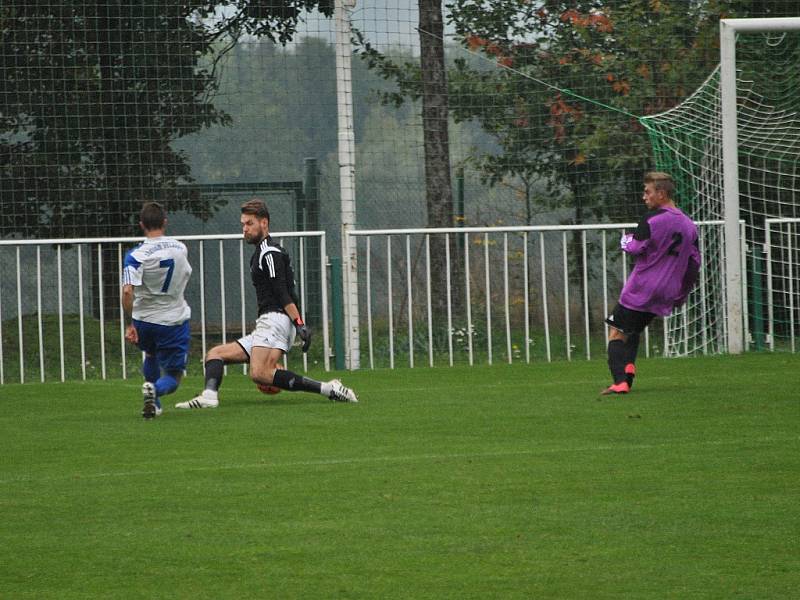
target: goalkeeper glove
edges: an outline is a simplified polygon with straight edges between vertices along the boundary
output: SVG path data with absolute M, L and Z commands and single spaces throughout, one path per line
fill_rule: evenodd
M 620 245 L 622 249 L 622 250 L 626 250 L 628 245 L 634 240 L 633 234 L 627 233 L 629 234 L 623 234 L 620 241 Z
M 299 317 L 294 320 L 294 324 L 296 331 L 297 335 L 303 340 L 302 350 L 304 353 L 308 351 L 311 343 L 311 333 L 310 329 L 306 326 L 301 317 Z

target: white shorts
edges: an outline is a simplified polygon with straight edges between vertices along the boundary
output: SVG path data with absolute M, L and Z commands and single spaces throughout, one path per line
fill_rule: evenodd
M 286 313 L 270 312 L 260 315 L 257 320 L 255 328 L 252 333 L 237 340 L 239 344 L 250 357 L 252 347 L 276 348 L 288 352 L 295 339 L 296 331 L 294 326 Z

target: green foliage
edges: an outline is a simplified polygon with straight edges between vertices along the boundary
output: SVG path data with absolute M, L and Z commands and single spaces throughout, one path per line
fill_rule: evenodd
M 503 152 L 478 157 L 489 181 L 495 183 L 507 177 L 542 178 L 568 193 L 575 208 L 575 220 L 580 222 L 593 213 L 597 217 L 610 214 L 618 196 L 636 197 L 643 171 L 650 166 L 651 149 L 636 116 L 672 107 L 711 71 L 707 34 L 716 27 L 715 18 L 704 14 L 710 3 L 665 2 L 539 2 L 507 1 L 480 8 L 473 2 L 456 0 L 450 4 L 452 22 L 465 47 L 499 64 L 497 69 L 477 72 L 461 66 L 457 80 L 463 93 L 478 96 L 494 93 L 497 102 L 488 108 L 476 108 L 474 102 L 457 109 L 458 118 L 480 120 L 497 138 Z
M 306 393 L 263 396 L 241 375 L 226 376 L 218 410 L 179 412 L 171 406 L 196 392 L 201 379 L 192 377 L 170 398 L 162 418 L 143 423 L 138 381 L 3 386 L 0 396 L 0 502 L 4 517 L 0 522 L 0 597 L 25 599 L 148 598 L 649 598 L 789 598 L 797 594 L 799 569 L 794 537 L 798 527 L 799 418 L 791 374 L 800 368 L 797 355 L 768 355 L 643 361 L 632 395 L 601 399 L 596 393 L 609 377 L 602 361 L 530 366 L 423 369 L 336 374 L 360 393 L 360 405 L 335 404 Z
M 243 34 L 259 37 L 265 37 L 274 42 L 284 44 L 292 40 L 304 11 L 316 9 L 326 16 L 332 16 L 334 7 L 334 0 L 213 0 L 204 4 L 219 14 L 231 15 L 223 17 L 220 27 L 216 28 L 215 35 L 225 32 L 236 38 Z
M 669 109 L 679 103 L 707 77 L 718 61 L 718 21 L 721 16 L 779 16 L 792 10 L 788 4 L 733 0 L 618 0 L 613 2 L 594 0 L 451 0 L 447 5 L 447 17 L 461 45 L 460 57 L 451 62 L 448 77 L 451 116 L 458 122 L 474 121 L 497 142 L 494 150 L 475 150 L 470 159 L 490 186 L 517 181 L 526 196 L 528 220 L 532 212 L 531 203 L 550 208 L 565 205 L 573 207 L 575 222 L 604 217 L 628 219 L 639 211 L 639 205 L 620 206 L 620 198 L 638 198 L 643 172 L 653 167 L 650 142 L 637 118 Z M 357 37 L 362 59 L 383 78 L 396 84 L 395 89 L 384 93 L 382 101 L 396 105 L 421 97 L 421 74 L 418 64 L 379 53 L 363 34 Z M 531 189 L 545 185 L 543 194 Z
M 422 97 L 421 80 L 421 68 L 419 62 L 411 57 L 401 58 L 402 62 L 397 62 L 398 58 L 382 53 L 370 43 L 364 33 L 353 27 L 354 44 L 360 49 L 359 56 L 369 69 L 374 71 L 382 78 L 393 83 L 397 88 L 383 91 L 379 94 L 382 103 L 397 108 L 401 107 L 407 100 L 416 101 Z
M 214 208 L 178 186 L 193 181 L 185 155 L 170 145 L 176 140 L 213 125 L 230 125 L 230 117 L 211 100 L 217 85 L 214 57 L 225 49 L 215 42 L 226 37 L 235 41 L 242 34 L 266 37 L 284 44 L 293 37 L 302 11 L 316 8 L 328 15 L 333 11 L 331 0 L 233 0 L 148 3 L 63 0 L 58 2 L 5 2 L 0 9 L 0 176 L 0 231 L 28 236 L 57 237 L 127 234 L 135 231 L 135 211 L 143 199 L 161 200 L 172 210 L 182 209 L 206 219 Z

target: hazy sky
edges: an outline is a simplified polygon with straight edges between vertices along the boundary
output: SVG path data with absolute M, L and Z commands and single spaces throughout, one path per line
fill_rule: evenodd
M 418 0 L 356 0 L 356 6 L 352 13 L 352 25 L 366 34 L 371 42 L 380 45 L 398 45 L 404 47 L 418 47 L 418 34 L 416 30 L 418 23 Z M 333 25 L 332 21 L 316 14 L 311 14 L 304 25 L 299 28 L 300 35 L 310 35 L 316 37 L 321 37 L 333 41 Z

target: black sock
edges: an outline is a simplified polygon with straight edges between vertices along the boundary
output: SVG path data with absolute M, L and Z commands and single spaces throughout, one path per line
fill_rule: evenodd
M 637 357 L 640 339 L 640 334 L 636 333 L 628 336 L 627 342 L 625 343 L 626 351 L 625 361 L 626 365 L 630 363 L 635 363 Z
M 224 361 L 221 359 L 212 359 L 205 362 L 205 389 L 215 391 L 217 391 L 221 385 L 224 373 Z
M 608 343 L 608 364 L 614 383 L 617 384 L 626 381 L 625 370 L 626 350 L 623 340 L 614 339 Z
M 283 369 L 276 369 L 273 379 L 272 385 L 279 388 L 289 391 L 303 391 L 317 393 L 321 393 L 321 382 L 297 374 L 291 371 Z
M 626 350 L 625 363 L 625 367 L 629 364 L 635 364 L 639 346 L 640 338 L 640 334 L 636 333 L 628 336 L 628 339 L 625 345 Z M 633 385 L 635 374 L 626 372 L 625 375 L 629 387 Z

